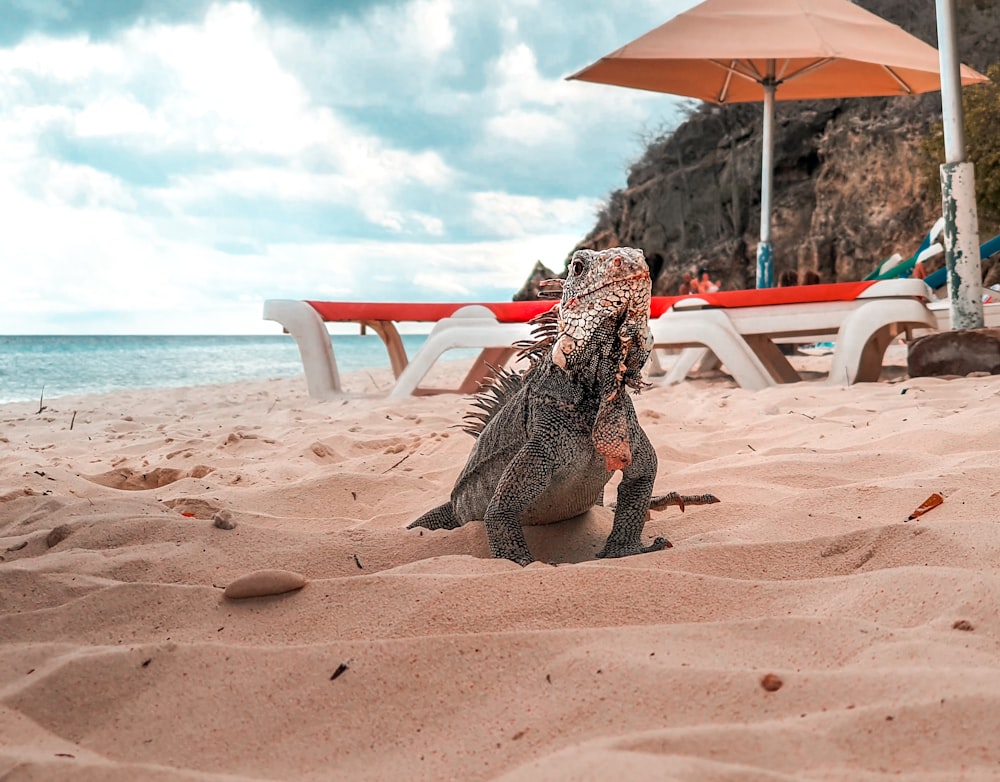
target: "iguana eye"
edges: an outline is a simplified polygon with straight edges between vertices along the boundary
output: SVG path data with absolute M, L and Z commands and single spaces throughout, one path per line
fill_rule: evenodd
M 583 262 L 579 260 L 574 260 L 571 265 L 571 271 L 573 276 L 577 276 L 583 273 L 584 266 Z

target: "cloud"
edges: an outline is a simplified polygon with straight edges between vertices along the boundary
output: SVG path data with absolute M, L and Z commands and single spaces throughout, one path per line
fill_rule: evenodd
M 468 298 L 471 292 L 467 278 L 467 273 L 460 276 L 452 274 L 444 275 L 440 274 L 418 273 L 413 277 L 413 286 L 424 291 L 428 291 L 435 295 L 445 295 L 461 299 Z
M 466 0 L 395 0 L 377 3 L 257 0 L 91 3 L 22 0 L 0 24 L 0 194 L 5 216 L 5 257 L 16 259 L 0 296 L 0 332 L 104 331 L 260 332 L 259 304 L 266 297 L 509 299 L 539 259 L 555 268 L 591 226 L 602 197 L 623 183 L 626 164 L 640 152 L 635 129 L 672 111 L 668 97 L 564 81 L 564 75 L 623 42 L 622 24 L 649 27 L 664 13 L 650 0 L 623 14 L 624 2 L 514 0 L 499 7 Z
M 542 198 L 535 196 L 522 196 L 496 191 L 475 193 L 471 195 L 472 219 L 482 226 L 481 231 L 498 237 L 505 236 L 525 238 L 542 234 L 552 225 L 587 225 L 595 220 L 599 204 L 596 199 L 582 198 L 574 199 Z
M 314 105 L 294 75 L 283 67 L 268 48 L 266 23 L 252 7 L 239 2 L 211 8 L 201 25 L 136 27 L 123 35 L 119 46 L 75 40 L 25 44 L 8 53 L 5 65 L 9 72 L 47 80 L 54 106 L 36 106 L 22 135 L 47 140 L 49 152 L 76 153 L 100 172 L 136 183 L 148 181 L 144 162 L 156 164 L 162 157 L 203 161 L 190 172 L 183 167 L 156 191 L 143 194 L 173 212 L 228 198 L 325 202 L 355 209 L 372 225 L 395 233 L 412 231 L 441 234 L 441 220 L 417 211 L 395 208 L 393 194 L 410 187 L 445 188 L 454 176 L 434 150 L 407 152 L 352 128 L 327 107 Z M 139 62 L 139 72 L 156 72 L 160 83 L 174 86 L 155 102 L 124 65 Z M 57 65 L 69 57 L 82 64 L 79 73 Z M 102 89 L 91 84 L 96 75 L 108 77 Z M 90 91 L 90 100 L 69 97 L 82 89 Z M 131 170 L 122 168 L 122 161 L 131 162 Z
M 112 0 L 6 0 L 4 11 L 0 16 L 0 44 L 13 45 L 35 34 L 45 34 L 60 37 L 82 34 L 95 39 L 108 38 L 138 24 L 154 23 L 169 24 L 182 24 L 199 21 L 214 0 Z M 376 6 L 395 6 L 403 4 L 406 0 L 338 0 L 332 3 L 327 0 L 257 0 L 256 5 L 269 16 L 311 26 L 366 13 Z

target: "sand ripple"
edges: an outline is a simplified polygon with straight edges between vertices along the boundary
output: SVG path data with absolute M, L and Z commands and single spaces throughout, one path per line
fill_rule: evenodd
M 1000 527 L 996 524 L 1000 378 L 903 381 L 841 389 L 808 382 L 752 394 L 717 380 L 643 393 L 636 405 L 662 463 L 656 491 L 715 492 L 721 504 L 655 514 L 646 535 L 669 535 L 673 549 L 619 561 L 594 560 L 611 525 L 611 512 L 600 508 L 566 523 L 528 530 L 528 542 L 540 562 L 526 569 L 490 558 L 478 523 L 453 531 L 404 530 L 406 523 L 447 496 L 472 441 L 453 428 L 460 403 L 454 398 L 310 402 L 299 379 L 228 387 L 50 401 L 46 419 L 8 404 L 0 412 L 0 715 L 0 778 L 53 780 L 294 780 L 360 779 L 986 780 L 1000 776 L 995 720 L 1000 698 Z M 309 587 L 274 597 L 229 601 L 223 589 L 254 571 L 289 571 Z M 945 501 L 915 521 L 906 517 L 934 491 Z M 234 524 L 227 530 L 212 524 L 220 512 Z M 769 673 L 782 681 L 778 689 L 761 686 Z

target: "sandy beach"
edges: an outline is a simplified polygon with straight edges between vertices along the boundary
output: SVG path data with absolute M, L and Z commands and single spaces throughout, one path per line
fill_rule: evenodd
M 748 393 L 721 376 L 645 392 L 634 401 L 660 460 L 656 492 L 716 493 L 721 504 L 654 513 L 644 537 L 667 536 L 673 548 L 623 560 L 594 560 L 610 528 L 611 512 L 601 507 L 576 520 L 527 531 L 537 562 L 527 567 L 490 559 L 481 523 L 450 531 L 407 531 L 408 522 L 446 499 L 473 441 L 456 426 L 467 405 L 459 396 L 311 401 L 301 379 L 81 397 L 0 406 L 0 780 L 883 780 L 971 780 L 1000 778 L 995 716 L 1000 708 L 1000 529 L 997 524 L 1000 377 L 908 378 L 899 370 L 887 381 L 844 388 L 816 380 Z M 279 595 L 236 600 L 222 594 L 233 581 L 262 568 L 291 571 L 306 578 L 305 587 Z M 945 502 L 913 521 L 907 516 L 935 491 Z M 389 382 L 376 375 L 357 378 L 358 387 Z

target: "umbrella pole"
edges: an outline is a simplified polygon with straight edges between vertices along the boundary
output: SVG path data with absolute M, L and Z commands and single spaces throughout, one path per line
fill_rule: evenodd
M 763 114 L 760 237 L 757 249 L 756 288 L 769 288 L 774 286 L 773 262 L 771 239 L 771 213 L 773 166 L 775 97 L 776 85 L 774 74 L 774 60 L 768 62 L 768 73 L 763 82 L 764 95 Z
M 982 301 L 982 278 L 973 164 L 965 160 L 964 120 L 961 93 L 960 63 L 958 58 L 954 0 L 937 0 L 936 4 L 941 81 L 942 108 L 946 161 L 941 167 L 942 203 L 945 222 L 944 237 L 952 329 L 974 329 L 984 327 L 984 315 Z

